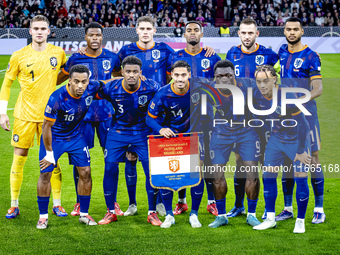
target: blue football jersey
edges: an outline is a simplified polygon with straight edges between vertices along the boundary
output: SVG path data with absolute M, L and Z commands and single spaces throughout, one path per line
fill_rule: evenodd
M 235 115 L 233 108 L 234 96 L 231 94 L 229 95 L 222 90 L 224 89 L 216 88 L 216 90 L 220 99 L 220 103 L 216 105 L 215 120 L 215 125 L 212 131 L 216 134 L 225 135 L 234 135 L 241 134 L 250 130 L 251 129 L 247 124 L 249 119 L 251 119 L 252 115 L 246 106 L 247 98 L 247 93 L 248 83 L 244 84 L 236 80 L 236 86 L 242 91 L 245 102 L 241 107 L 245 107 L 244 111 L 244 115 Z
M 297 127 L 284 127 L 287 126 L 294 126 L 294 121 L 288 121 L 294 119 L 293 115 L 303 114 L 295 105 L 289 104 L 287 106 L 286 116 L 281 116 L 281 88 L 285 87 L 287 86 L 281 85 L 277 87 L 278 91 L 277 95 L 278 103 L 274 112 L 268 115 L 263 116 L 259 116 L 255 115 L 256 118 L 261 119 L 265 122 L 269 122 L 272 130 L 271 135 L 275 135 L 279 138 L 281 142 L 286 143 L 294 143 L 297 141 L 298 135 L 297 131 Z M 253 104 L 256 110 L 267 110 L 271 108 L 273 102 L 272 98 L 268 98 L 261 94 L 260 90 L 256 87 L 253 91 Z M 286 95 L 288 99 L 298 98 L 295 93 L 287 93 Z M 284 121 L 285 126 L 282 125 L 282 121 Z M 268 121 L 272 119 L 274 121 Z
M 176 62 L 180 60 L 183 60 L 187 62 L 191 67 L 191 73 L 192 77 L 196 77 L 209 79 L 213 79 L 214 77 L 214 65 L 221 59 L 217 54 L 213 55 L 210 57 L 205 57 L 206 52 L 207 51 L 202 48 L 201 49 L 197 54 L 193 54 L 189 52 L 185 49 L 172 53 L 168 59 L 167 70 L 167 74 L 171 74 L 171 66 Z
M 86 54 L 84 55 L 77 53 L 73 54 L 68 60 L 65 66 L 62 70 L 67 75 L 70 69 L 74 65 L 80 64 L 84 65 L 88 67 L 90 71 L 90 80 L 106 80 L 111 79 L 111 73 L 121 70 L 121 64 L 118 55 L 106 49 L 102 49 L 101 55 L 95 56 L 90 55 Z M 92 104 L 89 110 L 84 119 L 84 121 L 92 121 L 96 122 L 101 121 L 107 121 L 112 117 L 113 113 L 112 105 L 108 101 L 104 100 L 95 100 Z
M 312 90 L 310 83 L 313 79 L 321 79 L 321 62 L 319 57 L 317 53 L 311 50 L 307 45 L 301 50 L 297 52 L 291 52 L 288 50 L 288 46 L 289 45 L 285 44 L 280 47 L 279 53 L 281 70 L 281 83 L 287 86 L 292 87 L 300 87 L 306 89 L 310 91 Z M 304 105 L 314 116 L 316 113 L 316 100 L 311 100 Z M 298 94 L 299 98 L 305 94 Z
M 174 51 L 171 47 L 164 43 L 154 43 L 154 46 L 152 48 L 148 49 L 141 48 L 138 44 L 138 41 L 122 47 L 118 54 L 122 62 L 125 57 L 130 56 L 135 56 L 141 60 L 143 64 L 142 65 L 142 74 L 147 78 L 151 79 L 155 81 L 162 86 L 166 84 L 166 80 L 167 60 L 170 54 L 174 52 Z
M 112 130 L 119 133 L 131 135 L 144 134 L 149 134 L 150 130 L 148 126 L 145 124 L 145 120 L 149 103 L 159 89 L 160 87 L 158 83 L 150 79 L 143 81 L 139 80 L 139 86 L 136 91 L 132 92 L 129 91 L 124 88 L 124 78 L 106 83 L 104 87 L 99 92 L 97 96 L 107 100 L 112 104 L 115 112 L 112 122 Z
M 212 105 L 215 99 L 210 97 L 211 94 L 208 80 L 204 79 L 197 79 L 189 79 L 189 90 L 184 94 L 179 94 L 175 92 L 173 83 L 167 85 L 161 88 L 150 102 L 148 113 L 149 117 L 154 119 L 163 127 L 167 127 L 176 133 L 197 132 L 202 131 L 202 123 L 207 121 L 212 117 L 213 113 Z M 201 114 L 201 101 L 203 93 L 207 95 L 207 114 L 203 116 Z M 154 130 L 155 132 L 159 132 L 159 130 Z
M 239 78 L 254 78 L 254 74 L 257 67 L 261 65 L 269 65 L 273 66 L 277 63 L 278 59 L 278 55 L 271 49 L 267 49 L 267 48 L 261 45 L 257 44 L 255 51 L 248 53 L 243 51 L 241 45 L 234 46 L 229 50 L 225 59 L 230 61 L 234 64 L 235 68 L 235 76 Z
M 66 85 L 53 92 L 50 97 L 45 110 L 45 119 L 55 122 L 52 128 L 52 140 L 70 140 L 78 136 L 84 136 L 82 127 L 83 125 L 83 120 L 95 96 L 99 90 L 102 86 L 102 83 L 95 81 L 90 81 L 90 83 L 85 91 L 81 97 L 77 98 L 71 95 L 68 87 L 70 85 Z

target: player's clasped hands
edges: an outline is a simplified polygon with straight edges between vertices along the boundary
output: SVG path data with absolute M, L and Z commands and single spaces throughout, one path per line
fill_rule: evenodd
M 12 131 L 10 130 L 10 126 L 9 117 L 6 115 L 8 114 L 1 114 L 0 120 L 0 124 L 2 128 L 6 131 Z
M 159 131 L 160 135 L 162 135 L 167 138 L 174 137 L 176 134 L 169 128 L 163 128 Z
M 311 156 L 306 153 L 308 152 L 305 152 L 301 154 L 296 154 L 296 156 L 294 160 L 294 162 L 298 161 L 298 160 L 304 164 L 307 165 L 311 164 Z

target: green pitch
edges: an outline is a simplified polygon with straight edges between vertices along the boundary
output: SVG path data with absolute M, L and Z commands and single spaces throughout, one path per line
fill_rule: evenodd
M 340 231 L 338 227 L 340 207 L 339 199 L 340 189 L 340 179 L 330 177 L 340 175 L 328 174 L 325 183 L 325 200 L 324 207 L 327 218 L 324 224 L 317 225 L 311 224 L 314 205 L 314 197 L 312 188 L 310 188 L 310 198 L 306 218 L 306 234 L 292 234 L 295 219 L 278 223 L 278 228 L 260 232 L 252 230 L 246 223 L 246 216 L 229 219 L 229 225 L 216 229 L 210 229 L 207 225 L 213 221 L 214 217 L 206 211 L 207 199 L 205 191 L 199 213 L 199 219 L 203 226 L 199 229 L 192 229 L 188 221 L 189 213 L 176 216 L 176 224 L 169 229 L 162 229 L 147 223 L 147 199 L 145 189 L 145 178 L 141 165 L 138 163 L 138 178 L 137 189 L 138 215 L 130 217 L 118 216 L 118 221 L 105 226 L 86 226 L 79 223 L 77 217 L 58 218 L 52 214 L 52 198 L 49 209 L 49 225 L 47 230 L 37 230 L 35 227 L 39 217 L 36 193 L 36 186 L 39 175 L 38 146 L 31 147 L 24 171 L 24 177 L 19 201 L 21 214 L 15 219 L 7 220 L 5 215 L 10 205 L 10 182 L 9 178 L 14 148 L 10 145 L 11 133 L 0 129 L 0 138 L 0 254 L 140 254 L 145 253 L 156 254 L 221 254 L 250 253 L 257 254 L 274 253 L 278 254 L 339 253 L 340 247 L 339 241 Z M 340 134 L 338 127 L 340 126 L 339 102 L 340 89 L 339 82 L 340 78 L 339 55 L 327 55 L 322 55 L 323 95 L 317 99 L 319 118 L 321 126 L 322 148 L 320 155 L 322 165 L 340 164 L 339 146 Z M 90 214 L 97 221 L 101 220 L 106 212 L 102 182 L 104 170 L 103 154 L 97 140 L 95 147 L 91 150 L 93 187 L 90 210 Z M 72 211 L 75 200 L 72 167 L 68 165 L 68 160 L 65 154 L 60 161 L 63 175 L 62 196 L 62 204 L 68 213 Z M 124 165 L 121 164 L 117 200 L 124 212 L 129 207 L 124 174 Z M 227 210 L 232 209 L 234 201 L 233 180 L 228 178 Z M 18 84 L 16 81 L 11 91 L 11 96 L 8 108 L 13 109 L 19 92 Z M 0 82 L 2 83 L 9 56 L 0 56 Z M 280 180 L 278 183 L 279 193 L 275 211 L 280 212 L 283 208 L 283 199 Z M 264 210 L 262 186 L 257 210 L 257 217 L 260 218 Z M 190 191 L 188 191 L 187 201 L 191 205 Z M 8 114 L 13 125 L 12 109 Z M 294 200 L 294 214 L 297 215 L 297 206 Z M 177 200 L 177 194 L 174 195 L 174 204 Z M 229 164 L 234 164 L 233 157 Z

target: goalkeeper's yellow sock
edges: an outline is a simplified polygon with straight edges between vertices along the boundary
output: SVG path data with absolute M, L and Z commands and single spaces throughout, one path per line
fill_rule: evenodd
M 53 170 L 51 178 L 51 183 L 53 198 L 53 206 L 60 206 L 61 204 L 61 187 L 62 181 L 61 170 L 60 165 L 58 160 L 57 165 Z
M 27 156 L 21 156 L 14 154 L 13 159 L 13 161 L 10 174 L 11 197 L 11 207 L 18 207 L 18 200 L 21 186 L 23 178 L 23 170 L 25 163 L 27 159 Z

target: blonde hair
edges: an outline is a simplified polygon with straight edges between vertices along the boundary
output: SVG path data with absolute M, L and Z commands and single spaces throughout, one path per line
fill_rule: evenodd
M 48 26 L 50 26 L 50 22 L 49 21 L 45 16 L 41 15 L 36 15 L 31 21 L 30 25 L 31 23 L 31 27 L 33 23 L 36 22 L 42 21 L 46 22 Z

